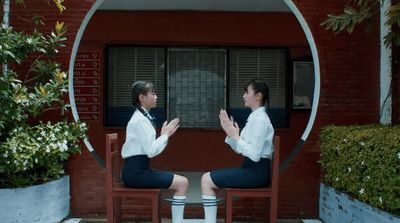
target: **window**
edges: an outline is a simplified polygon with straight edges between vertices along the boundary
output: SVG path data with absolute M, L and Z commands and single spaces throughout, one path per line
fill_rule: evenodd
M 280 49 L 233 49 L 230 51 L 229 76 L 229 112 L 233 115 L 240 126 L 244 126 L 248 116 L 251 111 L 247 108 L 244 107 L 243 97 L 244 91 L 244 87 L 250 79 L 257 78 L 267 82 L 270 92 L 268 112 L 274 127 L 288 127 L 287 92 L 287 73 L 286 50 Z
M 107 85 L 106 90 L 107 105 L 105 111 L 105 126 L 126 126 L 132 114 L 132 104 L 131 87 L 135 80 L 147 80 L 153 82 L 155 86 L 158 98 L 157 103 L 157 108 L 152 109 L 152 113 L 156 118 L 156 123 L 158 124 L 162 123 L 164 115 L 165 97 L 165 83 L 164 72 L 165 50 L 161 48 L 129 47 L 108 47 Z
M 218 114 L 220 109 L 225 107 L 225 83 L 226 61 L 226 54 L 225 50 L 209 49 L 172 49 L 168 51 L 168 109 L 169 119 L 179 117 L 181 121 L 179 126 L 190 128 L 190 127 L 201 128 L 219 128 L 219 121 Z
M 158 98 L 157 107 L 150 112 L 156 117 L 156 125 L 161 126 L 164 120 L 179 117 L 181 121 L 181 127 L 190 128 L 219 128 L 218 112 L 222 108 L 227 108 L 229 113 L 234 116 L 236 121 L 243 126 L 251 109 L 244 108 L 243 97 L 243 87 L 251 78 L 259 78 L 266 81 L 270 89 L 270 105 L 268 112 L 275 127 L 287 127 L 288 123 L 287 94 L 288 90 L 287 83 L 287 54 L 285 49 L 253 49 L 187 48 L 135 47 L 110 46 L 107 50 L 107 68 L 105 122 L 105 126 L 126 126 L 132 114 L 131 84 L 136 80 L 149 80 L 155 84 Z
M 293 109 L 311 109 L 312 99 L 313 101 L 314 83 L 314 66 L 313 62 L 307 61 L 294 61 L 293 64 Z

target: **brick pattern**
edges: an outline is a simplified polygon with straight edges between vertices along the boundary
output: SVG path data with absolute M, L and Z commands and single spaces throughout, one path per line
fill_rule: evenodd
M 294 2 L 303 14 L 311 29 L 317 45 L 321 69 L 321 94 L 316 122 L 310 136 L 300 154 L 280 177 L 280 190 L 278 216 L 282 218 L 314 217 L 318 216 L 319 183 L 321 178 L 319 159 L 319 129 L 326 124 L 355 124 L 376 123 L 379 119 L 379 35 L 378 18 L 374 18 L 374 25 L 372 33 L 366 35 L 360 26 L 350 35 L 346 33 L 335 35 L 325 30 L 319 25 L 328 13 L 341 11 L 347 0 L 327 0 L 323 5 L 317 0 L 298 0 Z M 179 33 L 173 32 L 164 26 L 158 27 L 157 17 L 139 11 L 133 17 L 145 18 L 144 24 L 130 19 L 123 24 L 105 20 L 107 13 L 97 14 L 99 23 L 104 27 L 122 27 L 127 35 L 117 35 L 113 32 L 104 33 L 101 28 L 89 24 L 81 47 L 92 44 L 101 51 L 106 43 L 132 43 L 196 45 L 241 45 L 288 46 L 284 43 L 292 41 L 290 47 L 293 59 L 311 56 L 303 51 L 309 47 L 300 28 L 296 26 L 289 29 L 295 33 L 282 31 L 286 24 L 279 19 L 271 20 L 281 25 L 276 27 L 256 26 L 270 20 L 261 20 L 272 15 L 255 14 L 245 15 L 251 17 L 256 15 L 256 23 L 247 23 L 242 20 L 227 21 L 224 26 L 213 25 L 226 18 L 230 18 L 229 13 L 210 13 L 206 16 L 200 13 L 189 12 L 180 14 L 181 18 L 172 12 L 165 13 L 169 16 L 161 22 L 170 21 L 180 27 L 183 19 L 186 24 Z M 152 161 L 152 167 L 169 170 L 189 170 L 206 171 L 216 168 L 239 165 L 241 158 L 231 152 L 223 143 L 224 133 L 217 131 L 203 131 L 181 130 L 171 140 L 167 152 Z M 76 216 L 105 216 L 105 173 L 84 147 L 82 154 L 73 156 L 68 163 L 68 171 L 71 176 L 71 213 Z M 67 47 L 62 50 L 60 57 L 64 68 L 68 67 L 72 44 L 83 17 L 94 1 L 71 0 L 66 3 L 67 11 L 59 17 L 54 7 L 46 6 L 43 0 L 33 0 L 27 3 L 27 8 L 17 8 L 12 4 L 12 12 L 29 18 L 33 15 L 35 7 L 46 16 L 46 23 L 52 26 L 56 20 L 65 21 L 69 31 Z M 281 129 L 276 132 L 282 137 L 282 161 L 288 155 L 299 139 L 307 122 L 309 113 L 292 111 L 290 119 L 290 129 Z M 249 217 L 260 220 L 265 214 L 266 203 L 262 201 L 243 199 L 235 207 L 234 213 L 237 218 Z M 124 138 L 124 129 L 104 128 L 100 122 L 90 125 L 89 137 L 100 155 L 104 157 L 104 134 L 116 131 Z M 135 209 L 125 213 L 136 218 L 146 218 L 149 214 L 144 206 L 144 201 L 135 200 L 130 203 Z M 186 217 L 201 217 L 203 212 L 201 207 L 187 207 Z M 11 21 L 18 30 L 29 30 L 32 26 L 17 19 L 14 14 Z M 237 26 L 245 27 L 246 32 L 240 36 L 236 36 L 237 32 L 231 32 L 227 29 Z M 149 34 L 139 31 L 151 25 L 159 28 Z M 162 210 L 163 217 L 170 216 L 169 207 L 164 203 Z M 200 32 L 188 37 L 191 24 Z M 165 41 L 157 40 L 161 34 L 168 35 Z M 397 108 L 399 108 L 399 95 L 397 91 Z M 223 208 L 219 208 L 219 214 L 223 215 Z M 241 19 L 240 13 L 233 16 Z M 208 26 L 214 27 L 210 33 Z M 259 32 L 262 37 L 253 34 Z M 203 146 L 206 141 L 208 146 Z
M 380 119 L 377 112 L 379 108 L 379 29 L 377 16 L 373 21 L 373 30 L 371 34 L 365 34 L 361 26 L 357 28 L 351 35 L 344 33 L 336 35 L 325 31 L 324 28 L 319 26 L 325 15 L 331 12 L 335 12 L 339 13 L 346 1 L 330 1 L 325 3 L 323 8 L 317 8 L 321 4 L 316 1 L 297 1 L 300 9 L 310 26 L 317 44 L 321 65 L 321 96 L 318 117 L 322 125 L 331 124 L 360 124 L 376 122 Z

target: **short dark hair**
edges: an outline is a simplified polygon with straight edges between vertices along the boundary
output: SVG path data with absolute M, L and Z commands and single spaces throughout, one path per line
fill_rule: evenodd
M 132 103 L 134 107 L 138 107 L 141 106 L 139 98 L 140 94 L 146 95 L 148 92 L 152 92 L 155 91 L 153 83 L 148 81 L 137 81 L 133 83 L 132 88 Z
M 269 89 L 267 84 L 263 81 L 259 79 L 252 79 L 245 85 L 244 90 L 246 93 L 247 91 L 247 89 L 250 85 L 254 90 L 255 94 L 260 93 L 261 93 L 262 97 L 262 105 L 266 105 L 266 102 L 268 107 L 269 105 Z

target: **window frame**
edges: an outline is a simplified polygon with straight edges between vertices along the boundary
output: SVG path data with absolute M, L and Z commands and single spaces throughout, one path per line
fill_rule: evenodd
M 165 83 L 166 87 L 165 86 L 166 94 L 166 110 L 165 112 L 167 120 L 171 119 L 169 112 L 170 112 L 170 105 L 169 101 L 170 99 L 169 95 L 170 93 L 169 88 L 170 84 L 169 67 L 169 51 L 172 50 L 199 50 L 203 49 L 215 51 L 223 51 L 225 55 L 224 56 L 225 61 L 224 82 L 224 100 L 223 105 L 225 110 L 228 108 L 227 103 L 228 99 L 227 94 L 228 89 L 227 88 L 227 81 L 228 71 L 227 71 L 229 66 L 228 63 L 228 51 L 226 48 L 218 47 L 187 47 L 189 46 L 173 47 L 170 46 L 165 48 L 166 50 L 166 58 L 167 58 L 165 62 L 166 69 L 165 70 L 165 76 L 167 80 Z M 221 128 L 207 127 L 183 127 L 181 128 L 188 129 L 218 130 Z
M 230 80 L 228 79 L 231 77 L 229 68 L 230 68 L 229 64 L 230 64 L 229 58 L 230 52 L 231 50 L 244 49 L 255 49 L 266 50 L 268 49 L 283 50 L 285 55 L 285 65 L 286 63 L 285 70 L 285 80 L 286 78 L 285 85 L 286 90 L 285 105 L 285 116 L 284 123 L 283 127 L 276 127 L 274 126 L 275 129 L 289 129 L 290 127 L 290 121 L 291 101 L 292 90 L 291 83 L 291 66 L 290 51 L 288 47 L 282 47 L 276 46 L 278 47 L 256 46 L 228 46 L 230 47 L 226 47 L 227 51 L 227 80 L 226 82 L 227 86 Z M 226 87 L 227 91 L 227 99 L 229 99 L 230 95 L 229 87 Z M 230 100 L 227 100 L 227 105 L 226 109 L 230 109 Z M 269 113 L 269 117 L 271 118 L 271 116 Z
M 307 108 L 307 106 L 295 106 L 295 80 L 295 75 L 297 75 L 296 70 L 296 64 L 307 64 L 311 65 L 312 71 L 314 68 L 314 64 L 313 60 L 309 59 L 304 59 L 306 60 L 292 60 L 291 63 L 292 68 L 291 71 L 292 76 L 291 77 L 291 90 L 290 95 L 291 93 L 291 99 L 290 101 L 291 105 L 291 109 L 294 111 L 310 111 L 312 107 L 312 103 L 313 96 L 312 94 L 310 100 L 310 104 Z M 315 71 L 311 72 L 310 72 L 312 79 L 314 79 L 314 75 L 313 77 Z M 315 82 L 315 80 L 312 81 Z M 312 86 L 314 86 L 313 83 Z
M 230 91 L 228 86 L 230 77 L 230 61 L 229 59 L 230 51 L 234 49 L 279 49 L 284 50 L 285 56 L 286 72 L 285 76 L 286 80 L 285 87 L 286 87 L 285 110 L 285 117 L 284 121 L 285 123 L 283 127 L 274 127 L 277 129 L 286 129 L 290 128 L 290 112 L 292 109 L 292 97 L 293 91 L 292 87 L 291 70 L 292 66 L 290 58 L 290 51 L 288 47 L 277 47 L 255 46 L 213 46 L 179 45 L 158 45 L 136 44 L 104 44 L 104 60 L 103 73 L 104 77 L 103 88 L 103 102 L 104 100 L 103 109 L 103 126 L 106 128 L 112 128 L 123 129 L 127 126 L 122 126 L 118 124 L 112 125 L 107 122 L 107 115 L 109 111 L 108 104 L 108 81 L 110 76 L 108 73 L 109 49 L 114 47 L 147 48 L 162 48 L 164 51 L 164 85 L 164 93 L 165 97 L 163 107 L 165 116 L 165 120 L 169 118 L 169 111 L 168 104 L 169 100 L 168 69 L 168 50 L 171 49 L 218 49 L 225 50 L 225 63 L 224 88 L 225 92 L 224 105 L 225 105 L 224 109 L 227 110 L 230 108 Z M 184 130 L 191 130 L 195 131 L 199 130 L 212 131 L 220 131 L 221 128 L 188 127 Z

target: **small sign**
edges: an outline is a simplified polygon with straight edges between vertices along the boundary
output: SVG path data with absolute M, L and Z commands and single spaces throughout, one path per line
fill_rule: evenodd
M 74 65 L 75 69 L 89 69 L 98 68 L 99 66 L 99 62 L 97 61 L 75 61 L 75 64 Z
M 93 114 L 80 114 L 79 116 L 81 121 L 86 121 L 84 122 L 91 121 L 98 121 L 99 119 L 99 114 L 95 113 L 91 113 Z
M 90 95 L 88 96 L 76 96 L 75 99 L 76 104 L 81 104 L 94 103 L 98 103 L 100 102 L 99 97 L 100 96 L 94 95 Z
M 97 69 L 93 69 L 79 70 L 75 69 L 74 72 L 74 77 L 99 77 L 99 70 Z
M 82 86 L 78 87 L 75 87 L 74 90 L 74 94 L 79 95 L 89 95 L 98 96 L 99 91 L 99 87 Z
M 95 87 L 99 86 L 99 78 L 97 77 L 79 78 L 75 78 L 74 76 L 74 86 L 97 86 Z
M 100 108 L 99 104 L 82 104 L 77 107 L 79 113 L 90 113 L 97 112 L 95 113 L 99 112 L 99 108 Z
M 82 61 L 83 60 L 99 60 L 99 52 L 85 51 L 87 52 L 83 51 L 77 53 L 76 60 Z
M 77 53 L 76 59 L 74 65 L 74 77 L 73 81 L 74 87 L 75 100 L 80 118 L 80 120 L 87 122 L 94 121 L 99 121 L 100 117 L 100 51 L 81 51 Z

